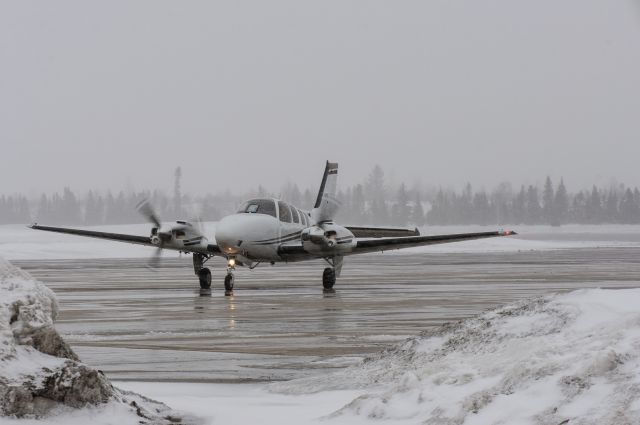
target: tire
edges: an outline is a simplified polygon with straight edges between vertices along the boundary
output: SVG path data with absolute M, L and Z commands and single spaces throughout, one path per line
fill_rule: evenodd
M 198 273 L 199 280 L 201 289 L 209 289 L 211 286 L 212 277 L 211 272 L 209 268 L 202 268 Z
M 332 268 L 328 267 L 324 269 L 322 281 L 324 289 L 332 289 L 336 281 L 335 270 Z
M 230 293 L 233 291 L 234 283 L 234 276 L 231 274 L 227 274 L 225 277 L 224 281 L 225 293 Z

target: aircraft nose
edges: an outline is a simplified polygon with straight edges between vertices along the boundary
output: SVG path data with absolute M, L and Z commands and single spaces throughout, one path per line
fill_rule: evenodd
M 253 224 L 249 219 L 251 218 L 240 214 L 226 216 L 221 220 L 216 227 L 216 242 L 223 253 L 233 255 L 239 253 L 243 242 L 242 237 L 247 234 L 248 229 Z
M 230 254 L 234 254 L 239 253 L 242 240 L 238 238 L 242 227 L 242 220 L 236 216 L 228 216 L 221 220 L 216 227 L 215 236 L 216 242 L 223 253 Z

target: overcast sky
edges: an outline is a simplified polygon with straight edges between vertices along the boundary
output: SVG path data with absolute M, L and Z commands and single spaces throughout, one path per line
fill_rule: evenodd
M 192 192 L 246 189 L 262 184 L 276 190 L 287 181 L 317 187 L 326 159 L 340 162 L 340 182 L 350 184 L 363 179 L 377 162 L 396 180 L 449 186 L 471 181 L 489 188 L 499 182 L 537 183 L 548 174 L 557 179 L 563 175 L 571 189 L 616 180 L 640 186 L 640 8 L 637 0 L 371 1 L 76 1 L 0 1 L 0 193 L 55 191 L 66 185 L 81 191 L 91 188 L 171 188 L 174 167 L 183 166 L 183 187 Z

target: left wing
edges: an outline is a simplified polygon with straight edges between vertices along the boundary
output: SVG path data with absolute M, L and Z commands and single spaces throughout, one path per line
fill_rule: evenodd
M 429 245 L 480 239 L 515 235 L 517 232 L 509 231 L 494 231 L 492 232 L 468 233 L 459 234 L 428 236 L 417 236 L 358 240 L 355 246 L 350 254 L 356 254 L 406 248 Z
M 350 255 L 415 247 L 429 245 L 439 244 L 505 236 L 516 235 L 517 233 L 513 231 L 495 231 L 491 232 L 469 233 L 458 234 L 427 236 L 385 237 L 374 239 L 362 239 L 356 238 L 356 243 L 351 251 L 341 253 L 340 255 Z M 315 257 L 306 251 L 299 242 L 294 244 L 289 243 L 281 245 L 278 249 L 278 254 L 284 259 L 288 261 L 297 261 Z
M 82 236 L 129 243 L 150 246 L 158 248 L 158 245 L 152 244 L 150 236 L 143 236 L 113 233 L 79 229 L 42 226 L 35 224 L 28 227 L 33 229 Z M 163 245 L 162 249 L 171 249 L 186 252 L 198 252 L 205 251 L 201 246 L 191 246 L 175 247 L 171 245 Z M 206 248 L 206 253 L 215 254 L 219 254 L 220 251 L 217 245 L 212 244 L 208 244 Z

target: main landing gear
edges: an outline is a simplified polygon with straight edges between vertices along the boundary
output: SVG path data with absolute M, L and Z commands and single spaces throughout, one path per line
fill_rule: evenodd
M 343 260 L 343 256 L 336 256 L 334 257 L 325 258 L 325 261 L 331 266 L 324 269 L 322 278 L 322 282 L 324 291 L 331 292 L 336 281 L 336 277 L 339 277 L 342 268 Z
M 210 289 L 211 286 L 212 276 L 211 272 L 209 268 L 201 268 L 203 269 L 199 270 L 197 274 L 198 274 L 200 286 L 201 289 Z
M 334 268 L 328 267 L 326 268 L 325 268 L 323 273 L 322 280 L 323 288 L 326 290 L 332 290 L 336 280 L 336 274 Z
M 211 290 L 212 274 L 209 268 L 204 267 L 204 263 L 211 258 L 203 254 L 198 253 L 194 253 L 193 258 L 194 272 L 198 277 L 201 290 Z M 233 295 L 234 281 L 234 274 L 236 262 L 234 258 L 229 258 L 227 265 L 227 274 L 224 280 L 225 295 L 228 296 Z
M 194 253 L 193 255 L 193 259 L 194 273 L 198 276 L 201 290 L 207 290 L 211 288 L 212 275 L 209 268 L 204 267 L 204 264 L 210 257 L 205 256 L 204 254 Z

